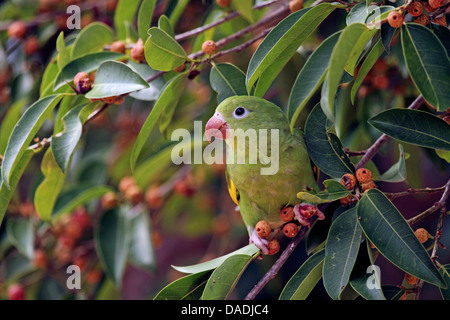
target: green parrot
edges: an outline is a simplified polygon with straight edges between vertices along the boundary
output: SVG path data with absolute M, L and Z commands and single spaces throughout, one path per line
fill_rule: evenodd
M 293 206 L 296 218 L 303 225 L 309 225 L 309 221 L 302 216 L 303 209 L 310 209 L 311 205 L 307 204 L 300 204 L 296 194 L 307 188 L 318 190 L 318 186 L 301 130 L 297 129 L 292 133 L 287 117 L 277 105 L 258 97 L 248 96 L 233 96 L 221 102 L 206 125 L 205 130 L 206 137 L 210 142 L 212 137 L 216 139 L 222 139 L 227 143 L 226 170 L 228 188 L 231 197 L 239 207 L 242 217 L 250 236 L 250 243 L 255 243 L 261 250 L 264 255 L 269 251 L 267 247 L 268 241 L 258 236 L 255 231 L 255 225 L 261 220 L 267 220 L 273 229 L 281 227 L 284 223 L 280 216 L 280 211 L 287 206 Z M 324 219 L 323 213 L 317 210 L 318 219 Z

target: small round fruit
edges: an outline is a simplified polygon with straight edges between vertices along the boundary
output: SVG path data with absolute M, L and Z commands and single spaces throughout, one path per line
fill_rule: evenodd
M 184 62 L 184 63 L 174 69 L 175 72 L 180 73 L 184 72 L 186 69 L 186 62 Z
M 298 226 L 294 223 L 290 222 L 292 223 L 287 223 L 283 228 L 283 232 L 287 237 L 291 238 L 295 237 L 298 233 Z
M 115 52 L 125 54 L 126 50 L 126 48 L 125 44 L 121 41 L 116 41 L 111 44 L 110 52 Z
M 305 205 L 301 205 L 299 208 L 300 215 L 307 219 L 311 218 L 312 217 L 317 214 L 318 210 L 315 206 L 307 204 Z
M 125 193 L 127 189 L 134 185 L 136 185 L 136 182 L 134 178 L 130 176 L 124 176 L 119 183 L 118 188 L 120 192 Z
M 289 8 L 291 13 L 296 12 L 302 9 L 303 9 L 304 4 L 303 0 L 293 0 L 289 2 Z
M 85 278 L 87 283 L 91 284 L 95 284 L 99 282 L 102 276 L 102 274 L 101 270 L 97 269 L 92 269 L 86 274 L 86 278 Z
M 407 283 L 411 285 L 416 285 L 419 281 L 419 279 L 418 278 L 407 273 L 405 273 L 405 277 L 404 278 Z
M 216 0 L 217 5 L 220 7 L 229 7 L 231 4 L 231 0 Z
M 430 236 L 427 230 L 423 228 L 419 228 L 414 232 L 416 236 L 421 243 L 425 243 L 430 237 Z
M 285 222 L 289 222 L 293 220 L 295 216 L 294 208 L 291 206 L 290 206 L 283 208 L 280 212 L 280 216 L 281 220 Z
M 148 188 L 145 194 L 145 200 L 147 204 L 150 208 L 159 208 L 163 203 L 163 198 L 161 194 L 160 187 L 157 185 L 153 185 Z
M 280 245 L 278 241 L 279 240 L 273 239 L 268 242 L 268 255 L 273 255 L 277 253 L 280 249 Z
M 107 97 L 101 98 L 102 101 L 107 104 L 114 104 L 117 99 L 117 96 L 110 96 L 112 97 Z
M 445 16 L 440 16 L 442 17 L 433 18 L 432 21 L 434 23 L 441 25 L 445 27 L 447 27 L 447 23 L 446 18 Z
M 144 44 L 142 39 L 139 39 L 132 48 L 130 54 L 132 59 L 138 62 L 145 60 L 145 49 Z
M 135 204 L 139 203 L 142 199 L 142 193 L 140 188 L 136 185 L 132 185 L 126 190 L 125 195 L 124 193 L 126 199 L 128 199 L 131 203 Z
M 211 40 L 207 40 L 209 41 L 205 41 L 202 45 L 202 50 L 205 54 L 209 55 L 213 55 L 217 50 L 217 46 L 215 42 Z
M 345 206 L 350 204 L 352 202 L 352 198 L 349 194 L 349 196 L 347 196 L 343 198 L 340 199 L 340 201 L 341 205 Z
M 9 26 L 8 31 L 8 35 L 9 37 L 13 37 L 21 39 L 25 38 L 28 28 L 25 22 L 21 21 L 15 21 Z
M 404 18 L 403 17 L 402 13 L 398 11 L 393 11 L 391 12 L 390 12 L 387 19 L 390 26 L 394 28 L 398 28 L 402 26 Z
M 9 300 L 25 300 L 26 296 L 25 290 L 23 286 L 19 284 L 15 283 L 17 284 L 12 284 L 8 287 L 7 291 L 7 295 Z
M 430 21 L 428 15 L 424 14 L 421 15 L 415 18 L 413 22 L 420 24 L 424 26 L 428 25 Z
M 413 1 L 408 7 L 408 12 L 411 16 L 415 17 L 420 16 L 423 12 L 423 6 L 421 2 L 417 1 Z
M 36 53 L 39 49 L 40 46 L 38 38 L 36 36 L 32 36 L 28 38 L 27 39 L 24 44 L 24 51 L 26 55 L 31 56 Z
M 44 268 L 47 266 L 47 256 L 44 250 L 42 249 L 36 249 L 34 252 L 34 256 L 33 265 L 37 268 L 43 269 Z
M 363 168 L 361 168 L 356 171 L 356 176 L 357 180 L 361 183 L 366 183 L 372 180 L 372 173 L 369 169 Z
M 361 187 L 363 191 L 364 192 L 371 189 L 377 188 L 377 186 L 371 179 L 371 181 L 364 183 L 361 184 Z
M 349 174 L 344 174 L 341 179 L 341 184 L 345 186 L 347 190 L 350 190 L 354 188 L 356 184 L 356 180 L 355 175 L 347 173 Z
M 255 229 L 259 237 L 264 239 L 268 237 L 270 235 L 271 231 L 271 227 L 268 221 L 264 220 L 261 220 L 256 224 Z
M 113 208 L 117 206 L 118 202 L 117 195 L 113 192 L 112 191 L 104 194 L 101 199 L 101 202 L 103 209 L 107 210 Z
M 428 13 L 432 13 L 432 12 L 436 11 L 436 8 L 431 7 L 428 2 L 423 2 L 422 4 L 424 8 Z
M 428 4 L 433 8 L 435 8 L 435 9 L 440 7 L 444 5 L 445 0 L 428 0 Z
M 92 87 L 92 82 L 88 73 L 84 72 L 78 72 L 74 78 L 74 83 L 78 92 L 81 94 L 84 94 L 88 92 Z

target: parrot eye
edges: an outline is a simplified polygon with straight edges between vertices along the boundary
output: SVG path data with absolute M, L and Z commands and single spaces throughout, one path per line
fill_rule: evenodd
M 234 115 L 233 113 L 234 118 L 239 119 L 246 117 L 248 115 L 249 111 L 242 107 L 237 107 L 234 111 Z

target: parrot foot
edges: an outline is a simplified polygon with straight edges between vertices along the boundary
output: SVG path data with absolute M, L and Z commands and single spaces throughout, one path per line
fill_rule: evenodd
M 256 229 L 254 229 L 249 239 L 249 243 L 251 244 L 253 243 L 254 244 L 261 250 L 262 254 L 267 255 L 269 252 L 269 241 L 266 239 L 261 238 L 256 231 Z
M 295 216 L 298 221 L 301 225 L 306 226 L 309 228 L 311 227 L 311 223 L 309 219 L 316 215 L 319 220 L 323 220 L 326 218 L 325 217 L 324 213 L 320 211 L 317 207 L 310 204 L 305 203 L 301 203 L 294 206 L 294 210 Z

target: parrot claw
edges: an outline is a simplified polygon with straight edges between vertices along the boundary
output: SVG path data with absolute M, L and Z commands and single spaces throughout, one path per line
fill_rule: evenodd
M 294 210 L 295 216 L 298 221 L 301 225 L 306 226 L 309 228 L 311 227 L 311 224 L 309 220 L 311 218 L 315 215 L 317 215 L 318 220 L 322 220 L 326 219 L 324 213 L 320 211 L 317 207 L 310 204 L 304 203 L 302 203 L 295 206 L 294 205 Z
M 268 244 L 268 240 L 261 238 L 254 229 L 250 237 L 249 242 L 251 245 L 252 243 L 254 244 L 261 250 L 262 254 L 266 255 L 269 253 Z

